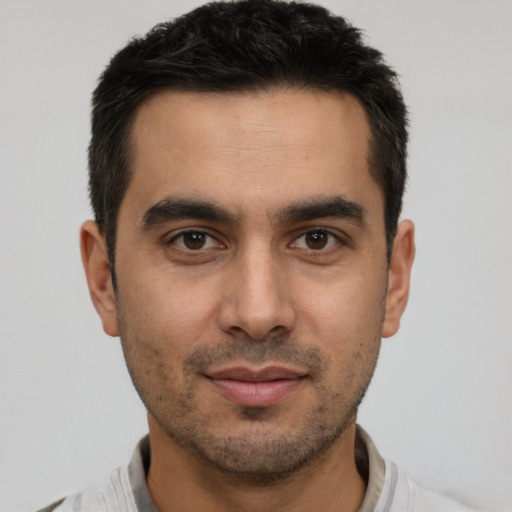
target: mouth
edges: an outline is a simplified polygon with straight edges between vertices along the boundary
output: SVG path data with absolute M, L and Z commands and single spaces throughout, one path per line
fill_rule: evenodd
M 296 370 L 278 366 L 270 366 L 259 369 L 254 369 L 247 367 L 240 366 L 236 367 L 225 368 L 205 374 L 205 376 L 222 396 L 239 405 L 247 407 L 266 407 L 276 404 L 301 386 L 308 376 L 304 373 Z

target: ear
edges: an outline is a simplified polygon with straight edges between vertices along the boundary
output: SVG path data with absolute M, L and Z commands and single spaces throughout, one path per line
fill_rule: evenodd
M 394 335 L 399 329 L 401 316 L 404 311 L 407 304 L 409 292 L 411 270 L 415 254 L 414 231 L 414 224 L 408 220 L 404 220 L 399 224 L 393 247 L 391 259 L 389 267 L 388 284 L 385 318 L 382 331 L 382 337 L 389 337 Z
M 98 225 L 92 221 L 86 221 L 82 226 L 80 232 L 80 240 L 82 261 L 86 276 L 92 302 L 102 321 L 104 332 L 111 336 L 119 336 L 117 321 L 116 308 L 116 302 L 107 253 L 105 240 L 99 229 Z

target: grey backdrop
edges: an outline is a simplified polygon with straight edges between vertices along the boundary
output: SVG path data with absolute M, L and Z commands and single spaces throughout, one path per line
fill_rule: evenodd
M 321 2 L 365 29 L 371 43 L 384 51 L 400 74 L 411 113 L 410 180 L 404 215 L 416 221 L 418 248 L 410 302 L 399 334 L 384 343 L 377 374 L 360 414 L 360 422 L 371 434 L 384 455 L 405 466 L 421 482 L 488 510 L 504 510 L 512 504 L 512 232 L 512 148 L 512 2 L 505 0 L 444 0 L 414 1 L 326 0 Z M 145 416 L 125 371 L 118 340 L 105 336 L 89 300 L 78 251 L 78 231 L 81 221 L 91 216 L 86 193 L 86 158 L 89 100 L 96 78 L 111 55 L 131 36 L 144 32 L 157 22 L 188 10 L 199 2 L 161 0 L 0 0 L 0 226 L 1 230 L 0 413 L 0 509 L 6 512 L 33 510 L 77 488 L 98 480 L 128 459 L 135 442 L 146 431 Z

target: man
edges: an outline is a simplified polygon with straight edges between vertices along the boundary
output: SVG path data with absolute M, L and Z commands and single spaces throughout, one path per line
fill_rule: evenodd
M 265 0 L 208 4 L 131 42 L 115 56 L 101 78 L 94 95 L 90 160 L 90 193 L 96 220 L 84 223 L 81 233 L 82 256 L 91 296 L 107 334 L 120 337 L 132 380 L 148 411 L 149 436 L 140 442 L 129 465 L 114 472 L 104 485 L 70 496 L 47 510 L 192 511 L 280 511 L 453 511 L 465 508 L 417 486 L 392 463 L 381 458 L 368 435 L 356 425 L 356 413 L 374 372 L 382 338 L 395 335 L 407 301 L 414 250 L 413 224 L 407 221 L 398 222 L 406 176 L 406 112 L 394 75 L 377 51 L 364 45 L 357 30 L 318 6 Z

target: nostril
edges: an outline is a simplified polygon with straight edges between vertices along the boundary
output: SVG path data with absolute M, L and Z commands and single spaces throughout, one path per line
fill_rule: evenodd
M 268 335 L 273 336 L 279 335 L 283 335 L 284 333 L 288 332 L 288 330 L 285 326 L 279 325 L 277 326 L 276 326 L 269 331 Z
M 231 336 L 237 339 L 251 340 L 253 342 L 264 342 L 273 339 L 284 339 L 289 337 L 290 333 L 290 329 L 282 325 L 278 325 L 268 329 L 270 330 L 251 328 L 245 328 L 238 326 L 232 326 L 227 331 Z

